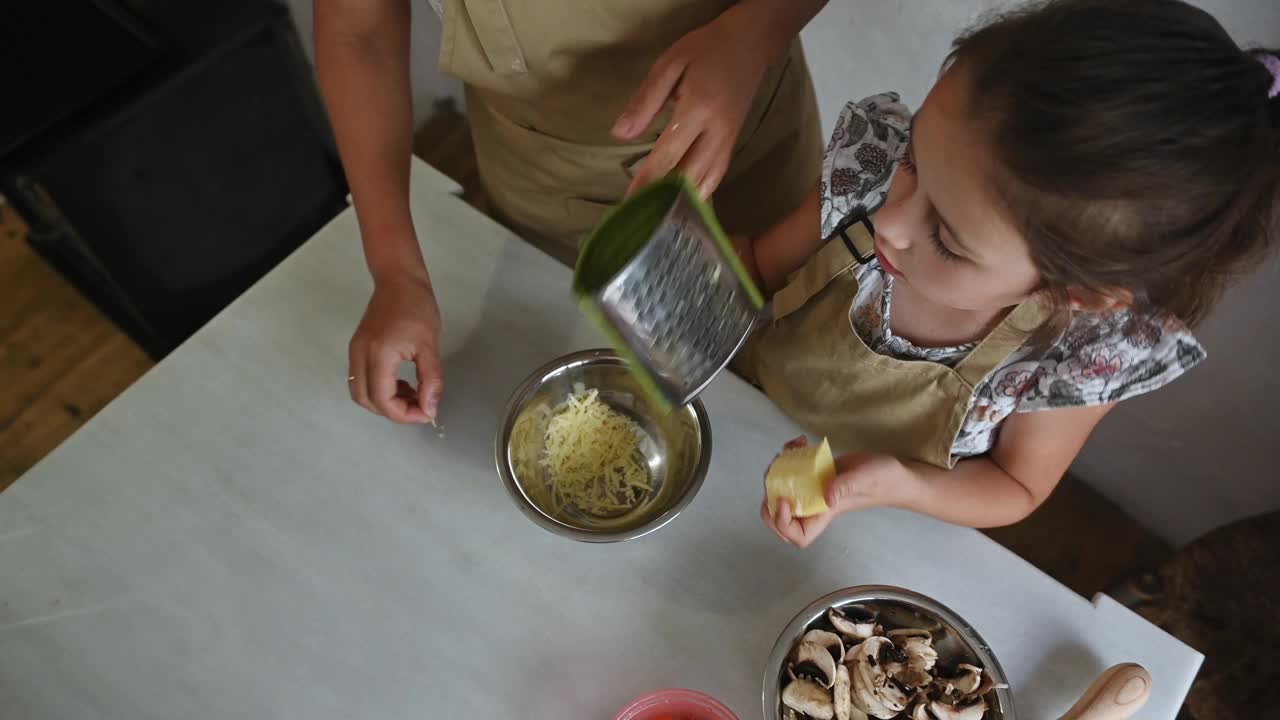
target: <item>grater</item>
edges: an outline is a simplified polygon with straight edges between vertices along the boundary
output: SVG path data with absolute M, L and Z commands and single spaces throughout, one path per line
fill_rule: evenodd
M 605 216 L 583 245 L 574 273 L 573 290 L 583 311 L 602 330 L 664 412 L 691 402 L 729 362 L 749 336 L 764 308 L 764 298 L 751 280 L 711 210 L 686 178 L 675 174 L 645 188 Z

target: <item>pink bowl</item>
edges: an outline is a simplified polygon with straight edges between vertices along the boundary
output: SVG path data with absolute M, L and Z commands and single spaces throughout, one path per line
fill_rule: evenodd
M 665 716 L 670 716 L 678 720 L 689 718 L 693 720 L 738 720 L 737 716 L 726 706 L 706 694 L 686 689 L 666 689 L 652 692 L 634 700 L 616 716 L 614 720 L 656 720 Z

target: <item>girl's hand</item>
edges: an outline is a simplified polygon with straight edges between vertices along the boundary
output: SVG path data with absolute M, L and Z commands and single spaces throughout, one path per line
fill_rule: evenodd
M 437 344 L 441 325 L 437 303 L 430 283 L 426 276 L 409 272 L 375 279 L 375 287 L 365 313 L 349 344 L 349 388 L 352 400 L 371 412 L 399 423 L 434 423 L 444 382 Z M 417 388 L 398 378 L 397 371 L 402 361 L 411 361 L 416 367 Z
M 801 519 L 792 517 L 791 503 L 785 499 L 778 499 L 776 516 L 770 516 L 767 500 L 762 501 L 760 512 L 762 520 L 767 527 L 784 542 L 800 548 L 805 548 L 824 531 L 836 514 L 832 512 Z
M 790 501 L 780 499 L 777 504 L 776 515 L 770 516 L 767 499 L 762 501 L 760 513 L 763 523 L 785 542 L 801 548 L 807 547 L 825 530 L 836 516 L 848 512 L 889 504 L 884 489 L 891 484 L 903 469 L 902 463 L 892 456 L 864 453 L 855 453 L 837 457 L 835 461 L 837 474 L 825 487 L 825 499 L 829 509 L 826 513 L 805 518 L 794 518 Z M 807 438 L 802 436 L 786 443 L 786 448 L 807 446 Z
M 764 28 L 752 27 L 743 21 L 748 17 L 727 13 L 684 36 L 659 57 L 613 127 L 614 137 L 628 142 L 643 134 L 669 100 L 674 102 L 671 118 L 646 159 L 639 166 L 627 194 L 678 169 L 690 179 L 705 198 L 712 193 L 726 174 L 739 132 L 770 60 L 752 38 Z

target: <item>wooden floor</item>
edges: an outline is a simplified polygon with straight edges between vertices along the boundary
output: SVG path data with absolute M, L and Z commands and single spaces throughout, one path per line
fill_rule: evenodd
M 0 310 L 0 491 L 11 483 L 151 367 L 149 358 L 35 253 L 25 242 L 25 227 L 10 206 L 0 206 Z
M 24 227 L 10 208 L 0 206 L 0 492 L 149 369 L 149 358 L 26 245 Z M 1068 478 L 1050 500 L 1030 519 L 1014 527 L 991 531 L 989 535 L 1077 592 L 1089 596 L 1143 566 L 1149 566 L 1168 555 L 1169 549 L 1085 485 Z M 467 201 L 484 208 L 469 132 L 463 117 L 442 106 L 417 136 L 414 152 L 462 184 Z

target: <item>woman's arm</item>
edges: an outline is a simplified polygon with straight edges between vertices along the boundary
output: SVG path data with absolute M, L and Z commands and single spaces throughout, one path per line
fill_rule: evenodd
M 415 235 L 409 208 L 409 175 L 413 129 L 409 58 L 410 0 L 314 0 L 314 22 L 318 78 L 355 205 L 369 267 L 375 278 L 385 273 L 413 272 L 425 276 L 425 267 Z
M 876 454 L 852 454 L 837 458 L 837 477 L 830 482 L 826 491 L 830 512 L 803 519 L 793 518 L 787 502 L 780 502 L 776 517 L 771 517 L 762 505 L 762 517 L 767 525 L 785 541 L 801 547 L 807 546 L 841 513 L 876 507 L 889 506 L 925 514 L 953 524 L 979 528 L 1007 525 L 1024 519 L 1050 495 L 1099 421 L 1115 406 L 1111 405 L 1013 414 L 1002 424 L 999 438 L 991 454 L 958 462 L 951 470 Z
M 314 21 L 318 77 L 357 214 L 366 261 L 375 285 L 366 311 L 349 343 L 349 391 L 355 403 L 397 422 L 434 422 L 444 380 L 438 350 L 440 327 L 439 310 L 408 206 L 412 135 L 412 108 L 409 69 L 410 0 L 314 0 Z M 417 388 L 399 380 L 396 371 L 406 359 L 416 366 Z
M 815 184 L 799 206 L 779 222 L 756 238 L 734 238 L 734 244 L 753 279 L 763 290 L 767 296 L 771 296 L 785 285 L 789 275 L 799 269 L 822 245 L 820 213 L 819 187 Z

